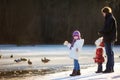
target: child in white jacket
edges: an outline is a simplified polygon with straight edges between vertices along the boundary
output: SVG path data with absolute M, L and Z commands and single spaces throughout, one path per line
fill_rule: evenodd
M 70 76 L 74 76 L 82 74 L 80 73 L 80 69 L 79 60 L 78 62 L 79 55 L 80 53 L 78 52 L 80 52 L 82 47 L 84 43 L 84 39 L 81 39 L 81 35 L 79 31 L 77 30 L 73 32 L 72 37 L 73 35 L 73 40 L 71 44 L 67 41 L 63 42 L 65 43 L 63 44 L 68 46 L 70 51 L 69 53 L 70 59 L 71 57 L 74 61 L 74 68 L 72 74 L 70 74 Z

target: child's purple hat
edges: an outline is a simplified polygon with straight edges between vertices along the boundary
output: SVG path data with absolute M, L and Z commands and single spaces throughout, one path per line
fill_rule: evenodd
M 78 36 L 80 38 L 81 35 L 79 31 L 77 30 L 75 30 L 72 35 L 73 36 Z

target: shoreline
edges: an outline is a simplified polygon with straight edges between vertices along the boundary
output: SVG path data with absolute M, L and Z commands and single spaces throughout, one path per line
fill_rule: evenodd
M 60 73 L 61 72 L 72 71 L 73 67 L 72 65 L 65 65 L 67 66 L 64 65 L 62 66 L 46 67 L 48 68 L 44 69 L 46 68 L 42 69 L 44 68 L 40 69 L 33 69 L 19 70 L 5 71 L 1 71 L 0 74 L 0 78 L 8 79 L 11 78 L 11 79 L 14 78 L 12 79 L 17 78 L 21 78 L 19 77 L 25 78 L 35 76 L 45 76 L 51 74 Z M 95 64 L 90 64 L 92 65 L 86 64 L 88 65 L 81 65 L 81 69 L 86 69 L 90 67 L 95 67 Z
M 72 67 L 71 66 L 67 66 L 67 67 L 52 69 L 48 69 L 36 70 L 20 71 L 22 72 L 18 71 L 14 72 L 14 75 L 13 73 L 11 77 L 9 74 L 8 72 L 8 75 L 10 76 L 0 76 L 0 80 L 62 80 L 60 79 L 65 80 L 68 78 L 70 78 L 69 75 L 72 71 Z M 119 72 L 120 74 L 119 69 L 119 67 L 120 63 L 115 63 L 115 72 L 106 74 L 100 73 L 96 74 L 95 72 L 97 68 L 97 65 L 92 65 L 85 68 L 81 68 L 81 73 L 83 73 L 79 76 L 75 76 L 75 78 L 75 79 L 74 78 L 74 76 L 73 78 L 72 76 L 73 80 L 76 80 L 74 79 L 81 80 L 81 78 L 84 80 L 85 77 L 85 80 L 94 79 L 95 76 L 96 78 L 95 80 L 99 79 L 100 78 L 104 78 L 104 80 L 109 80 L 108 78 L 107 75 L 110 77 L 112 77 L 110 80 L 111 80 L 115 78 L 119 78 L 116 80 L 119 80 L 120 77 Z M 105 64 L 103 64 L 103 69 L 104 67 L 103 71 L 105 68 Z M 18 74 L 21 73 L 23 74 Z

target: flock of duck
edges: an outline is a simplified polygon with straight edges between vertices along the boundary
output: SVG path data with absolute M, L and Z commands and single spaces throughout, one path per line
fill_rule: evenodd
M 15 59 L 14 62 L 18 63 L 24 61 L 28 61 L 26 62 L 30 65 L 32 65 L 32 61 L 30 59 L 22 58 L 18 58 L 20 59 Z M 47 63 L 51 60 L 49 59 L 48 59 L 45 57 L 40 60 L 44 63 Z M 10 58 L 13 58 L 13 55 L 10 55 Z M 0 55 L 0 60 L 2 57 L 2 55 Z

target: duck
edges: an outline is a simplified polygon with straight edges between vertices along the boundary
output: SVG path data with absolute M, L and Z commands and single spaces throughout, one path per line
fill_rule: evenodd
M 0 60 L 2 57 L 2 55 L 0 55 Z
M 46 58 L 46 57 L 43 57 L 45 58 L 40 60 L 44 63 L 47 63 L 51 60 Z
M 30 65 L 32 65 L 32 63 L 29 58 L 28 63 Z
M 13 55 L 11 55 L 10 58 L 13 58 Z
M 21 61 L 27 61 L 27 59 L 25 58 L 21 58 Z
M 14 61 L 18 63 L 21 62 L 21 59 L 15 59 Z

